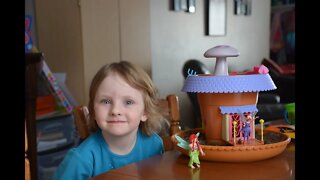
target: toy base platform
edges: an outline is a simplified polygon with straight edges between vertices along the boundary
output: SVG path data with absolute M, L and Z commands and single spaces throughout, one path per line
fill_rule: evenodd
M 221 162 L 249 162 L 267 159 L 275 156 L 283 152 L 288 144 L 291 142 L 291 138 L 285 134 L 264 130 L 263 134 L 264 144 L 258 143 L 261 142 L 257 139 L 250 140 L 250 141 L 243 144 L 232 145 L 228 143 L 224 145 L 207 145 L 205 141 L 205 134 L 204 130 L 200 128 L 190 130 L 182 131 L 173 135 L 172 140 L 174 143 L 175 149 L 179 151 L 188 156 L 188 151 L 178 146 L 177 147 L 178 141 L 173 137 L 176 135 L 186 140 L 187 140 L 190 135 L 200 132 L 199 140 L 202 148 L 206 156 L 199 155 L 199 159 L 202 160 Z M 256 131 L 256 138 L 261 137 L 260 132 Z

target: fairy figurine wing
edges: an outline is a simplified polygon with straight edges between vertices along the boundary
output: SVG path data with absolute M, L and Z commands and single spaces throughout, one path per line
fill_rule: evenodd
M 179 143 L 176 145 L 184 149 L 189 150 L 190 149 L 189 146 L 189 142 L 188 142 L 182 138 L 176 135 L 175 136 L 175 137 Z M 196 135 L 198 138 L 200 134 L 200 133 L 199 131 Z

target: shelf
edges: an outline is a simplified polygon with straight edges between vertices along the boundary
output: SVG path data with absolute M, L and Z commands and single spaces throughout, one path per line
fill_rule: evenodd
M 71 113 L 58 111 L 54 111 L 54 112 L 49 113 L 37 116 L 36 119 L 38 121 L 40 120 L 53 118 L 58 117 L 69 115 L 71 115 Z

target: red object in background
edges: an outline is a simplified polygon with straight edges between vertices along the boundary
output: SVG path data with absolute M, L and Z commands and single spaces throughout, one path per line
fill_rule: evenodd
M 37 97 L 36 102 L 36 116 L 38 116 L 53 112 L 55 111 L 55 107 L 56 105 L 54 97 L 55 96 L 49 95 L 45 96 L 41 96 Z
M 286 64 L 284 65 L 279 65 L 283 72 L 282 73 L 282 74 L 289 75 L 294 75 L 295 73 L 295 64 Z
M 295 64 L 278 64 L 274 61 L 270 59 L 264 58 L 262 62 L 262 64 L 266 66 L 269 70 L 273 70 L 282 75 L 295 75 Z

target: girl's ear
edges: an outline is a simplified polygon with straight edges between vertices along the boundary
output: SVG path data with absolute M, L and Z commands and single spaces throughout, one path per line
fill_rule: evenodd
M 148 119 L 147 114 L 143 114 L 141 118 L 141 121 L 144 122 Z

